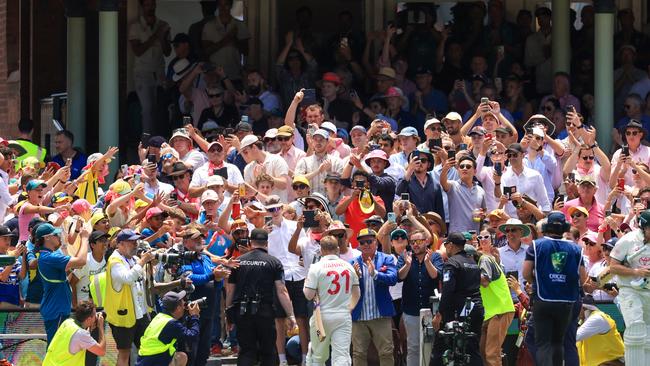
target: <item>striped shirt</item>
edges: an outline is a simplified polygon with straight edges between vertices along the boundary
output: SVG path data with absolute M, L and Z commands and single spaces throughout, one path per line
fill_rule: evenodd
M 361 265 L 362 269 L 362 277 L 365 279 L 364 288 L 361 299 L 362 303 L 362 310 L 361 315 L 359 321 L 368 321 L 376 319 L 381 318 L 381 315 L 377 306 L 376 302 L 374 281 L 370 275 L 368 269 L 367 265 L 365 263 Z

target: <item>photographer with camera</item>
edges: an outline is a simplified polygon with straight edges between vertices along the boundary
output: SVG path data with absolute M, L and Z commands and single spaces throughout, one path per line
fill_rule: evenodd
M 200 328 L 200 332 L 203 336 L 191 343 L 193 364 L 199 366 L 205 365 L 210 354 L 210 346 L 213 323 L 214 318 L 220 316 L 220 308 L 216 301 L 218 291 L 220 291 L 222 284 L 221 280 L 229 274 L 229 271 L 223 267 L 215 267 L 210 257 L 203 253 L 205 238 L 203 234 L 196 226 L 191 225 L 182 233 L 183 245 L 186 251 L 196 253 L 196 257 L 190 262 L 181 266 L 180 273 L 190 272 L 188 277 L 192 282 L 196 289 L 190 295 L 190 300 L 195 300 L 205 297 L 207 300 L 205 306 L 201 309 Z
M 97 313 L 93 301 L 83 301 L 77 305 L 73 317 L 66 320 L 60 325 L 47 350 L 43 364 L 47 366 L 70 365 L 83 365 L 85 361 L 87 351 L 100 357 L 105 355 L 106 351 L 106 341 L 104 333 L 104 319 L 101 313 Z M 99 333 L 98 341 L 94 340 L 90 333 L 92 329 L 97 329 Z
M 195 302 L 186 303 L 184 299 L 186 295 L 186 291 L 175 292 L 169 291 L 162 297 L 163 311 L 157 314 L 146 329 L 142 338 L 136 366 L 152 366 L 156 365 L 185 366 L 188 362 L 187 353 L 179 351 L 181 342 L 185 344 L 192 343 L 199 337 L 199 320 L 200 306 Z M 187 324 L 183 321 L 187 314 Z
M 144 271 L 143 266 L 154 259 L 154 254 L 149 250 L 136 256 L 138 249 L 138 241 L 142 239 L 142 235 L 130 229 L 123 229 L 117 235 L 117 248 L 108 259 L 106 274 L 106 298 L 104 304 L 108 322 L 111 328 L 118 352 L 117 366 L 129 366 L 129 358 L 132 345 L 140 346 L 140 339 L 150 321 L 146 300 L 146 290 L 144 284 Z
M 454 232 L 449 234 L 444 246 L 449 258 L 443 267 L 443 279 L 442 292 L 438 310 L 433 319 L 433 326 L 437 333 L 432 352 L 430 365 L 436 365 L 447 364 L 452 362 L 456 365 L 483 365 L 479 351 L 479 342 L 484 316 L 484 310 L 480 293 L 481 271 L 473 255 L 476 251 L 473 247 L 465 245 L 466 240 L 463 234 L 458 232 Z M 448 345 L 447 338 L 451 338 L 453 342 Z M 468 252 L 469 249 L 474 249 L 472 253 Z M 437 332 L 444 327 L 445 331 Z

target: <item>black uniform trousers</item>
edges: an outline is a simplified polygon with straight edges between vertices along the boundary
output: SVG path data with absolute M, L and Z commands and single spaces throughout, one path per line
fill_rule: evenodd
M 237 330 L 237 338 L 239 345 L 239 356 L 237 361 L 237 365 L 242 366 L 252 366 L 257 364 L 258 358 L 261 366 L 274 366 L 278 364 L 278 357 L 275 344 L 276 336 L 275 319 L 271 312 L 265 312 L 261 316 L 259 311 L 256 315 L 237 315 L 235 323 Z
M 479 350 L 480 338 L 484 315 L 484 309 L 482 305 L 476 304 L 470 313 L 470 331 L 476 334 L 476 336 L 468 338 L 466 342 L 465 353 L 470 355 L 470 362 L 466 365 L 477 366 L 482 366 L 483 364 Z M 438 366 L 443 365 L 443 355 L 446 350 L 451 348 L 451 341 L 446 340 L 437 332 L 436 334 L 430 361 L 429 366 Z M 453 321 L 454 319 L 453 315 L 449 316 L 442 314 L 443 319 L 440 326 L 443 330 L 445 322 Z M 456 309 L 455 313 L 462 311 L 462 305 L 460 309 Z

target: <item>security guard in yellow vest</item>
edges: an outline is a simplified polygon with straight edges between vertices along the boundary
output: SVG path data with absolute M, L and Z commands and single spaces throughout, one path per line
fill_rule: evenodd
M 84 366 L 85 362 L 86 350 L 98 356 L 104 356 L 106 351 L 106 342 L 104 334 L 104 320 L 102 314 L 97 314 L 93 303 L 89 301 L 85 301 L 78 304 L 73 317 L 66 320 L 60 325 L 54 336 L 52 341 L 49 346 L 43 364 L 45 366 Z M 95 341 L 91 336 L 89 330 L 95 328 L 99 330 L 99 340 Z
M 44 162 L 47 154 L 47 150 L 33 142 L 32 141 L 32 136 L 34 128 L 34 124 L 32 120 L 28 118 L 21 118 L 18 123 L 19 137 L 15 140 L 9 141 L 9 147 L 15 151 L 16 155 L 16 172 L 22 165 L 22 161 L 29 157 L 34 157 L 40 162 Z
M 612 366 L 620 365 L 622 366 L 625 354 L 625 346 L 621 336 L 617 329 L 615 321 L 608 315 L 600 311 L 594 304 L 593 296 L 588 295 L 583 298 L 583 302 L 580 317 L 582 324 L 578 327 L 576 338 L 580 361 L 580 366 L 597 366 L 602 364 L 606 364 Z
M 482 253 L 478 263 L 481 270 L 481 284 L 480 291 L 485 313 L 480 340 L 480 350 L 485 366 L 501 365 L 501 347 L 507 334 L 507 330 L 514 318 L 515 310 L 506 278 L 501 266 L 491 254 L 492 248 L 491 237 L 490 233 L 486 231 L 482 231 L 478 237 L 480 249 Z
M 187 307 L 184 299 L 186 295 L 186 291 L 175 292 L 169 291 L 162 298 L 163 312 L 156 315 L 147 328 L 142 338 L 136 366 L 158 366 L 162 365 L 179 366 L 185 366 L 188 359 L 186 352 L 177 351 L 180 341 L 191 344 L 199 337 L 200 329 L 199 317 L 200 309 L 196 303 L 190 303 Z M 185 316 L 186 310 L 189 315 L 188 327 L 180 320 Z

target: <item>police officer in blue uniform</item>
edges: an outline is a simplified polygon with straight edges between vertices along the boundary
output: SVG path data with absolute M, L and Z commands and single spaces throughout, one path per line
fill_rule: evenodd
M 566 330 L 569 325 L 572 314 L 573 305 L 580 299 L 581 285 L 585 281 L 587 276 L 583 261 L 582 250 L 579 246 L 572 242 L 562 239 L 565 232 L 569 231 L 570 226 L 562 212 L 554 211 L 547 216 L 547 222 L 541 227 L 545 237 L 538 239 L 528 248 L 523 266 L 524 279 L 533 284 L 533 307 L 536 353 L 536 365 L 541 366 L 561 365 L 564 361 L 564 348 L 563 344 Z

